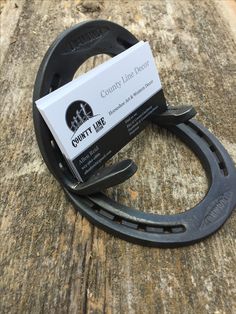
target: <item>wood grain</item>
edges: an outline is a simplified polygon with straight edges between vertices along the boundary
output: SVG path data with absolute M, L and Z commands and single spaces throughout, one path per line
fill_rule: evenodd
M 77 214 L 44 164 L 36 143 L 33 128 L 31 103 L 34 80 L 40 63 L 47 49 L 56 36 L 65 29 L 84 20 L 99 18 L 112 20 L 126 27 L 140 39 L 147 39 L 151 44 L 167 100 L 171 104 L 193 104 L 198 112 L 198 120 L 204 123 L 223 143 L 236 163 L 236 76 L 235 1 L 190 1 L 186 0 L 130 1 L 51 1 L 7 0 L 1 2 L 1 67 L 0 72 L 1 118 L 1 149 L 0 153 L 1 167 L 1 240 L 0 244 L 1 266 L 1 288 L 0 313 L 206 313 L 236 313 L 235 263 L 236 259 L 236 217 L 235 212 L 221 230 L 205 241 L 189 247 L 174 249 L 152 249 L 131 244 L 114 237 L 92 226 L 88 221 Z M 139 167 L 137 174 L 126 183 L 110 190 L 109 194 L 119 201 L 145 211 L 157 213 L 176 213 L 190 208 L 202 199 L 207 191 L 207 182 L 203 168 L 194 154 L 172 135 L 151 125 L 112 159 L 119 160 L 125 157 L 133 158 Z M 88 61 L 82 70 L 86 71 L 102 61 L 101 56 Z

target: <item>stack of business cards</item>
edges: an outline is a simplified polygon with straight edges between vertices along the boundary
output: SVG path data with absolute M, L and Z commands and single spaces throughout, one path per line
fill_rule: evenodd
M 44 97 L 36 101 L 37 107 L 43 117 L 76 178 L 80 181 L 84 181 L 143 129 L 148 116 L 166 104 L 163 94 L 159 77 L 149 44 L 142 41 L 125 51 Z

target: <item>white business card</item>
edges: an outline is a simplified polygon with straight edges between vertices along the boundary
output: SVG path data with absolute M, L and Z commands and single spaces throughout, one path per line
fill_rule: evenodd
M 36 101 L 36 105 L 43 117 L 63 154 L 69 162 L 72 161 L 70 165 L 78 179 L 83 180 L 84 176 L 80 174 L 80 170 L 73 162 L 85 151 L 123 121 L 131 114 L 154 95 L 161 91 L 161 84 L 149 44 L 141 41 L 125 51 L 74 80 L 42 98 Z M 132 120 L 132 126 L 126 122 L 130 137 L 133 129 L 135 133 L 135 124 Z M 107 156 L 97 163 L 99 167 L 101 162 L 107 160 Z M 126 144 L 131 139 L 127 138 L 122 145 Z M 109 158 L 111 157 L 113 152 L 111 151 Z M 96 169 L 95 165 L 91 170 Z M 90 171 L 86 173 L 91 175 Z M 116 137 L 112 140 L 116 141 Z

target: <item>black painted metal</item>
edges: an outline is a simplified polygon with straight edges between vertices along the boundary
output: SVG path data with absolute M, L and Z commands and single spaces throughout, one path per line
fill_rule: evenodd
M 193 118 L 196 114 L 194 107 L 190 106 L 186 106 L 174 107 L 168 106 L 166 111 L 160 114 L 153 114 L 150 120 L 156 123 L 161 126 L 166 126 L 177 125 L 181 123 L 183 123 Z
M 163 124 L 181 139 L 195 152 L 202 162 L 209 179 L 209 189 L 207 195 L 198 205 L 184 213 L 173 215 L 164 215 L 148 214 L 125 206 L 118 203 L 101 193 L 82 196 L 77 193 L 78 183 L 71 173 L 54 139 L 35 105 L 35 101 L 71 80 L 79 66 L 89 57 L 102 53 L 114 56 L 138 42 L 136 38 L 129 32 L 120 26 L 111 22 L 98 20 L 79 24 L 60 35 L 50 47 L 43 60 L 38 73 L 35 84 L 33 102 L 33 111 L 36 136 L 41 153 L 49 169 L 62 185 L 68 197 L 78 211 L 96 225 L 126 240 L 140 244 L 151 246 L 172 247 L 187 245 L 199 241 L 218 230 L 230 215 L 236 204 L 236 170 L 230 157 L 220 142 L 204 127 L 195 120 L 186 121 L 193 116 L 194 112 L 188 108 L 182 111 L 185 115 L 177 117 L 165 112 L 162 119 L 158 116 L 153 115 L 152 119 L 154 123 L 161 124 L 166 120 L 171 122 Z M 137 169 L 127 164 L 131 170 L 130 174 Z M 170 126 L 174 123 L 179 125 Z

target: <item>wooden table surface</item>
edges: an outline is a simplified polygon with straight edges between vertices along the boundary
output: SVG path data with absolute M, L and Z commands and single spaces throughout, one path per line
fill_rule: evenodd
M 236 2 L 232 0 L 207 1 L 203 0 L 112 1 L 0 0 L 1 34 L 0 84 L 1 106 L 1 156 L 1 239 L 0 243 L 1 269 L 1 282 L 0 313 L 7 313 L 197 313 L 236 313 L 236 217 L 234 213 L 219 232 L 201 243 L 184 248 L 164 249 L 143 247 L 120 240 L 95 227 L 77 213 L 66 198 L 61 188 L 44 164 L 37 145 L 33 129 L 31 100 L 35 77 L 40 63 L 49 45 L 60 32 L 81 21 L 100 18 L 112 20 L 126 27 L 139 38 L 150 42 L 168 102 L 173 105 L 193 104 L 198 112 L 197 118 L 221 140 L 236 163 Z M 110 190 L 109 194 L 119 201 L 148 212 L 169 214 L 184 211 L 198 203 L 204 196 L 208 187 L 205 173 L 197 157 L 174 136 L 151 125 L 114 157 L 113 162 L 128 157 L 134 159 L 140 170 L 127 182 Z M 103 61 L 103 57 L 90 59 L 84 66 L 82 72 Z

